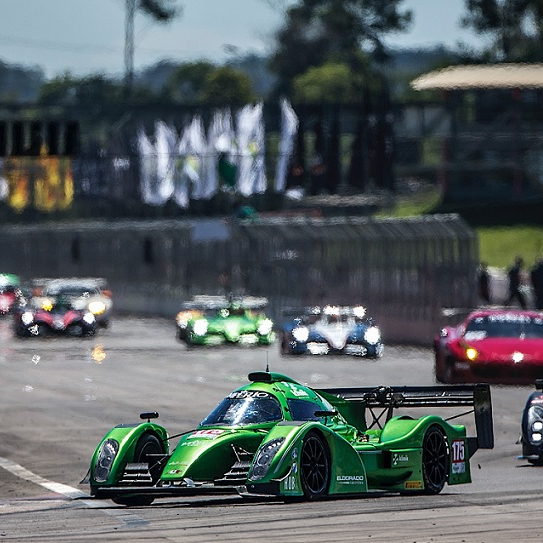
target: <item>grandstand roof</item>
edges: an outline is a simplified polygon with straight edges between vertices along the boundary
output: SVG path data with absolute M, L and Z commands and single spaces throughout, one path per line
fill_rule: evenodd
M 465 65 L 453 66 L 423 74 L 411 82 L 411 86 L 416 90 L 433 90 L 437 89 L 448 90 L 491 89 L 524 88 L 543 88 L 543 64 L 506 64 L 480 65 Z

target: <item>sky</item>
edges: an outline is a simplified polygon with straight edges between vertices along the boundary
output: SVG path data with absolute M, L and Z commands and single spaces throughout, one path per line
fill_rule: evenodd
M 125 0 L 0 0 L 0 60 L 4 63 L 42 69 L 47 79 L 69 72 L 76 77 L 99 73 L 111 76 L 121 76 L 124 70 Z M 243 55 L 250 52 L 265 54 L 271 50 L 273 33 L 280 25 L 283 19 L 280 7 L 294 3 L 294 0 L 177 0 L 177 4 L 183 7 L 183 14 L 168 25 L 161 25 L 138 13 L 135 20 L 134 68 L 136 72 L 165 59 L 180 63 L 203 59 L 221 62 L 235 55 Z M 404 0 L 403 7 L 413 10 L 414 21 L 409 32 L 392 36 L 385 41 L 389 46 L 405 48 L 427 47 L 440 44 L 453 47 L 460 41 L 472 45 L 480 45 L 481 41 L 472 31 L 460 28 L 459 20 L 464 11 L 465 0 Z

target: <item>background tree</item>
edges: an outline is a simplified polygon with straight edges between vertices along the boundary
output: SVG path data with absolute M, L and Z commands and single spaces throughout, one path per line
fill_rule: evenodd
M 243 105 L 250 102 L 254 102 L 257 98 L 253 92 L 252 83 L 249 77 L 244 73 L 237 69 L 227 66 L 222 66 L 209 73 L 205 80 L 202 88 L 199 94 L 199 103 L 218 106 Z
M 166 82 L 164 92 L 166 98 L 179 103 L 192 104 L 198 102 L 200 94 L 204 86 L 207 79 L 216 69 L 215 65 L 208 61 L 198 61 L 190 63 L 183 63 L 175 68 Z
M 290 95 L 294 79 L 311 68 L 322 65 L 329 61 L 345 63 L 353 69 L 360 69 L 360 51 L 370 53 L 376 60 L 384 60 L 387 54 L 382 40 L 387 33 L 407 30 L 412 15 L 410 11 L 399 11 L 403 0 L 320 0 L 300 0 L 298 4 L 286 10 L 286 20 L 275 36 L 276 48 L 270 63 L 271 68 L 278 76 L 277 94 Z
M 462 25 L 487 35 L 490 40 L 490 46 L 483 51 L 483 57 L 490 61 L 507 62 L 514 62 L 529 61 L 534 62 L 543 60 L 543 2 L 539 0 L 466 0 L 466 7 L 467 13 L 462 19 Z

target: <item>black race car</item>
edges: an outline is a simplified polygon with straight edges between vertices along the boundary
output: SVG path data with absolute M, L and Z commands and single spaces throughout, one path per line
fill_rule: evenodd
M 543 465 L 543 379 L 536 379 L 535 384 L 536 390 L 529 396 L 523 411 L 521 425 L 521 435 L 519 441 L 522 446 L 522 455 L 518 458 L 525 459 L 530 463 L 536 465 Z

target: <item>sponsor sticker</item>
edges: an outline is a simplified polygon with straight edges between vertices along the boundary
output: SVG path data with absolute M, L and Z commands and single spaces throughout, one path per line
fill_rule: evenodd
M 284 482 L 284 490 L 287 491 L 293 491 L 297 490 L 297 479 L 295 475 L 289 475 Z
M 269 394 L 266 392 L 255 390 L 238 390 L 240 391 L 235 391 L 231 393 L 228 397 L 230 399 L 235 399 L 256 398 L 268 398 Z
M 422 481 L 406 481 L 404 485 L 405 489 L 410 490 L 415 490 L 422 489 Z
M 452 473 L 458 474 L 466 472 L 465 444 L 463 439 L 457 439 L 452 441 L 451 447 L 452 463 Z
M 404 463 L 409 462 L 409 457 L 407 454 L 397 453 L 393 453 L 392 458 L 392 466 L 396 466 L 400 463 Z
M 295 384 L 291 383 L 282 383 L 284 384 L 288 387 L 294 396 L 299 397 L 304 397 L 308 396 L 308 394 L 305 390 L 298 387 Z
M 364 483 L 364 476 L 362 475 L 339 475 L 336 477 L 336 481 L 341 484 L 348 484 L 346 485 Z
M 215 439 L 221 435 L 224 431 L 225 430 L 215 429 L 210 429 L 208 430 L 199 430 L 188 436 L 188 439 L 200 438 L 207 439 Z
M 183 446 L 196 447 L 203 446 L 206 442 L 201 440 L 195 439 L 194 440 L 188 441 L 186 441 L 182 443 L 181 444 L 182 448 Z

